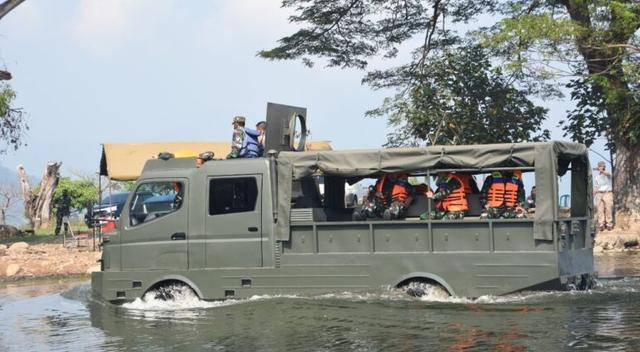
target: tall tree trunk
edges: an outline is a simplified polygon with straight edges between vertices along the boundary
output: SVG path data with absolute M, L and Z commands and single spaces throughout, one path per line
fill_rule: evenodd
M 62 163 L 49 162 L 45 169 L 41 180 L 38 194 L 34 195 L 29 183 L 23 166 L 19 165 L 17 171 L 25 203 L 25 209 L 26 215 L 34 228 L 47 228 L 49 225 L 51 210 L 51 201 L 56 187 L 57 187 L 59 176 L 59 169 Z
M 34 216 L 33 211 L 33 205 L 35 201 L 35 197 L 29 184 L 27 174 L 22 165 L 18 165 L 17 170 L 17 175 L 20 183 L 20 187 L 23 198 L 25 210 L 24 214 L 27 218 L 31 227 L 31 228 L 35 228 Z
M 636 147 L 630 147 L 623 141 L 616 142 L 614 185 L 614 200 L 616 211 L 616 225 L 626 229 L 640 226 L 640 148 Z

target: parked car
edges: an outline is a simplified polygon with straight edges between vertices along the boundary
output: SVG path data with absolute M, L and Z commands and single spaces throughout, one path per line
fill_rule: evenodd
M 102 225 L 105 221 L 110 219 L 115 220 L 119 218 L 126 201 L 129 195 L 129 192 L 118 192 L 106 197 L 98 204 L 96 204 L 89 208 L 85 215 L 85 223 L 91 228 L 95 223 L 99 223 Z M 148 197 L 152 197 L 151 193 Z

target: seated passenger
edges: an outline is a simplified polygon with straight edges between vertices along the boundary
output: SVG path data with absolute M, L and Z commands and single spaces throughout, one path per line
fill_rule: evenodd
M 468 204 L 465 190 L 471 189 L 468 183 L 468 178 L 452 172 L 447 173 L 439 173 L 436 180 L 436 193 L 428 192 L 427 196 L 436 201 L 436 209 L 432 210 L 430 214 L 424 213 L 420 215 L 420 219 L 425 220 L 430 217 L 432 219 L 463 219 L 465 214 L 468 209 Z
M 406 210 L 413 200 L 412 196 L 413 192 L 412 186 L 408 183 L 406 174 L 388 174 L 380 177 L 374 186 L 369 186 L 369 191 L 364 200 L 362 208 L 354 210 L 352 217 L 354 221 L 364 220 L 368 218 L 382 218 L 386 220 L 390 220 L 403 218 L 406 214 Z
M 404 218 L 406 215 L 406 211 L 413 200 L 413 187 L 409 184 L 407 174 L 389 175 L 389 180 L 392 185 L 390 192 L 383 193 L 385 199 L 388 203 L 388 206 L 383 213 L 383 218 L 386 220 L 391 220 Z
M 522 182 L 522 171 L 516 170 L 510 174 L 500 171 L 493 171 L 489 177 L 485 180 L 481 192 L 483 196 L 482 200 L 485 210 L 481 215 L 481 218 L 509 218 L 524 217 L 524 212 L 521 205 L 524 201 L 524 186 Z
M 536 186 L 532 186 L 530 194 L 528 198 L 527 196 L 526 203 L 526 208 L 528 213 L 534 213 L 536 205 L 535 206 L 536 198 Z
M 468 194 L 475 194 L 480 193 L 480 191 L 474 178 L 473 175 L 466 173 L 459 173 L 458 176 L 464 181 L 465 187 L 465 193 Z

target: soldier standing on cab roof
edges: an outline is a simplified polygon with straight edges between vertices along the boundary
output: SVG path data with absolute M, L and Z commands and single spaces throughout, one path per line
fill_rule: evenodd
M 266 134 L 266 121 L 261 121 L 256 124 L 256 131 L 258 132 L 258 136 L 257 140 L 260 148 L 260 156 L 264 155 L 265 146 Z
M 246 118 L 241 116 L 234 117 L 232 122 L 234 129 L 232 137 L 231 152 L 227 155 L 226 159 L 241 158 L 255 158 L 260 156 L 260 148 L 258 140 L 259 132 L 245 127 Z
M 71 199 L 68 194 L 67 190 L 63 190 L 61 197 L 58 198 L 55 203 L 56 211 L 56 222 L 55 235 L 58 236 L 60 232 L 63 222 L 64 222 L 64 230 L 66 235 L 68 231 L 68 223 L 64 221 L 63 217 L 68 217 L 70 214 L 70 209 Z

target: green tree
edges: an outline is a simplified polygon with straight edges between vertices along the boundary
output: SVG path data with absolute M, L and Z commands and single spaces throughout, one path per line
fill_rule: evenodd
M 15 91 L 6 82 L 0 82 L 0 142 L 4 143 L 7 147 L 15 149 L 23 145 L 24 134 L 28 128 L 24 120 L 24 113 L 22 109 L 13 107 L 11 105 L 16 96 Z M 25 1 L 23 0 L 5 0 L 0 3 L 0 19 L 1 19 Z M 10 72 L 4 70 L 0 70 L 0 81 L 10 80 L 12 76 Z M 0 153 L 6 152 L 6 147 L 0 147 Z
M 16 95 L 15 91 L 6 83 L 2 82 L 0 85 L 0 141 L 6 145 L 5 147 L 0 147 L 0 153 L 6 152 L 7 147 L 15 149 L 23 145 L 24 134 L 28 129 L 24 117 L 24 113 L 22 109 L 12 107 L 13 100 L 15 99 Z
M 80 210 L 90 203 L 96 203 L 98 200 L 98 195 L 97 188 L 91 180 L 82 179 L 78 180 L 72 180 L 68 177 L 60 177 L 53 196 L 52 204 L 56 204 L 59 198 L 62 196 L 62 192 L 66 190 L 71 199 L 70 207 L 73 209 Z
M 448 0 L 283 0 L 283 7 L 293 8 L 296 13 L 289 20 L 304 27 L 291 35 L 281 38 L 277 47 L 258 53 L 264 58 L 276 60 L 301 59 L 306 65 L 313 66 L 313 59 L 320 57 L 328 59 L 328 66 L 366 68 L 371 57 L 396 57 L 406 43 L 418 43 L 406 64 L 388 69 L 368 72 L 364 82 L 375 88 L 397 88 L 402 93 L 411 92 L 416 78 L 430 66 L 443 49 L 460 47 L 461 37 L 481 44 L 491 50 L 493 58 L 517 84 L 529 93 L 546 97 L 560 95 L 557 78 L 574 78 L 568 86 L 578 107 L 569 112 L 562 126 L 573 139 L 590 144 L 597 136 L 606 135 L 615 154 L 616 173 L 614 183 L 616 190 L 616 206 L 622 210 L 638 210 L 640 195 L 640 99 L 638 80 L 640 66 L 638 30 L 640 26 L 640 2 L 633 0 Z M 480 18 L 496 18 L 494 25 L 460 34 L 455 30 L 462 23 L 472 22 Z
M 433 57 L 429 66 L 416 75 L 406 94 L 402 93 L 387 99 L 381 108 L 368 112 L 373 116 L 388 116 L 390 125 L 397 128 L 388 137 L 387 146 L 419 145 L 424 139 L 430 145 L 450 144 L 506 143 L 545 139 L 549 139 L 549 130 L 540 131 L 540 125 L 545 119 L 547 110 L 534 105 L 523 91 L 516 89 L 500 69 L 492 66 L 485 50 L 478 46 L 469 46 L 451 50 L 445 49 L 438 55 Z

